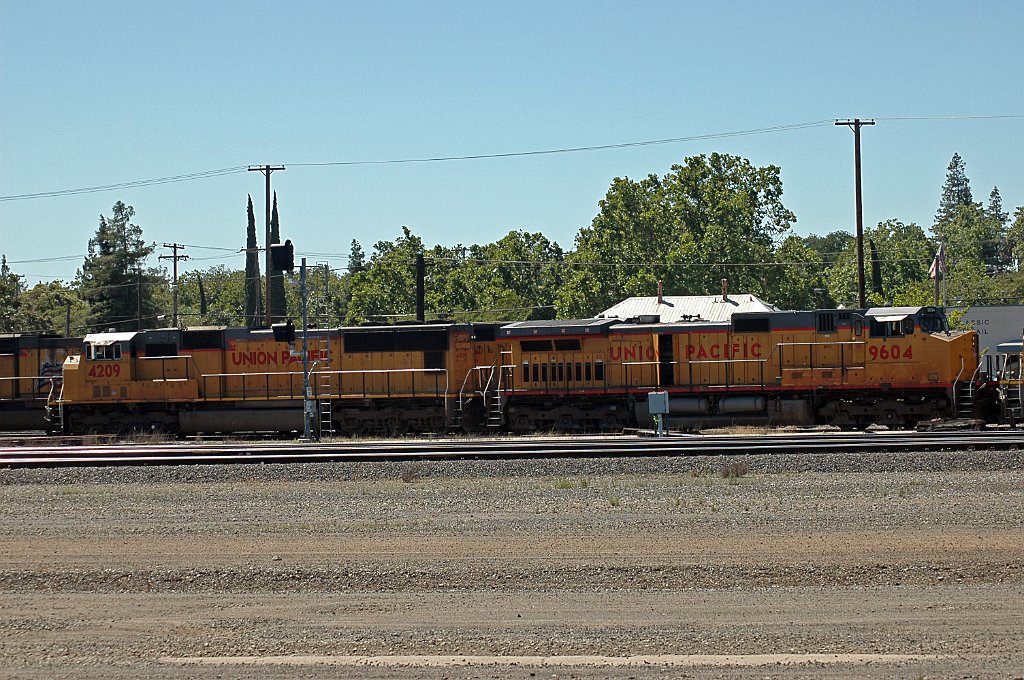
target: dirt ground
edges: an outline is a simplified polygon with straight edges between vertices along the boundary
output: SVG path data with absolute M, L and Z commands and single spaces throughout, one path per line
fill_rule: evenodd
M 0 677 L 315 678 L 1024 677 L 1024 473 L 1017 453 L 972 469 L 946 469 L 929 459 L 868 464 L 852 473 L 825 456 L 779 470 L 753 459 L 744 478 L 722 479 L 715 460 L 457 463 L 414 469 L 376 464 L 175 468 L 0 472 Z

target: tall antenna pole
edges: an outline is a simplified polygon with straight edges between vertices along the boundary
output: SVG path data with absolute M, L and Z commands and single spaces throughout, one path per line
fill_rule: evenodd
M 177 250 L 186 248 L 185 245 L 174 243 L 164 243 L 163 247 L 172 249 L 174 255 L 159 255 L 158 260 L 171 259 L 173 263 L 172 306 L 172 326 L 178 328 L 178 260 L 189 260 L 189 255 L 179 255 Z
M 855 147 L 855 177 L 856 209 L 856 242 L 858 269 L 858 303 L 860 308 L 866 308 L 864 260 L 863 216 L 862 203 L 861 160 L 860 128 L 865 125 L 875 125 L 874 120 L 863 121 L 858 118 L 835 121 L 835 125 L 842 125 L 850 127 L 854 131 Z
M 265 175 L 266 181 L 266 205 L 265 238 L 265 318 L 265 324 L 268 329 L 271 325 L 271 264 L 270 247 L 271 213 L 271 175 L 273 171 L 285 170 L 285 166 L 262 165 L 264 166 L 249 166 L 247 171 L 257 171 Z

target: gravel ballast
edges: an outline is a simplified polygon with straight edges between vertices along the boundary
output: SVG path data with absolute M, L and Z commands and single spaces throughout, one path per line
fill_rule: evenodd
M 79 468 L 0 470 L 0 677 L 532 677 L 620 677 L 739 676 L 834 677 L 949 676 L 1020 677 L 1024 653 L 1024 451 L 857 453 L 568 459 Z M 558 658 L 593 655 L 596 665 Z M 479 658 L 478 664 L 453 662 L 452 655 Z M 818 654 L 850 655 L 824 664 Z M 620 659 L 649 654 L 646 665 Z M 225 657 L 230 666 L 197 662 Z

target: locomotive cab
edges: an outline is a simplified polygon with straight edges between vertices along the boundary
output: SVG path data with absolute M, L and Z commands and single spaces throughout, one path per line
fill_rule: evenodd
M 134 340 L 136 333 L 108 333 L 90 334 L 85 337 L 80 357 L 70 357 L 65 366 L 66 375 L 69 370 L 75 373 L 75 378 L 85 383 L 92 383 L 105 385 L 107 389 L 100 391 L 106 396 L 106 392 L 117 387 L 112 386 L 132 380 L 132 365 L 131 358 L 134 353 Z
M 1022 375 L 1022 358 L 1024 358 L 1024 341 L 1000 343 L 997 348 L 997 367 L 996 376 L 998 383 L 998 389 L 1002 420 L 1015 425 L 1024 419 L 1024 375 Z

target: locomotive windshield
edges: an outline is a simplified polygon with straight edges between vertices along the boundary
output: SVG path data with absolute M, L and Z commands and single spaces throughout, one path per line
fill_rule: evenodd
M 926 307 L 921 310 L 918 315 L 918 321 L 922 331 L 930 333 L 938 333 L 948 331 L 948 322 L 944 310 L 938 307 Z
M 91 360 L 119 360 L 121 357 L 121 346 L 117 343 L 87 343 L 87 357 Z

